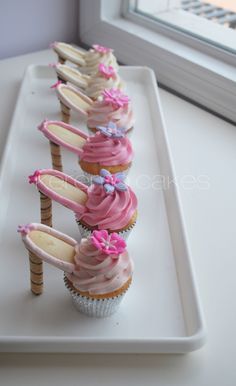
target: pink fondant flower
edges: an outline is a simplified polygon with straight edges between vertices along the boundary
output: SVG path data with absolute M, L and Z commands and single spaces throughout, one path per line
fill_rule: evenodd
M 32 176 L 31 174 L 28 178 L 30 184 L 35 183 L 33 184 L 37 184 L 37 183 L 39 179 L 40 174 L 41 176 L 41 172 L 40 170 L 36 170 Z
M 49 48 L 53 48 L 57 46 L 56 45 L 59 43 L 57 41 L 53 41 L 55 42 L 50 43 Z
M 108 234 L 107 230 L 103 230 L 99 231 L 93 231 L 93 232 L 90 239 L 91 239 L 92 244 L 99 250 L 103 252 L 108 255 L 111 254 L 118 255 L 124 252 L 126 247 L 126 244 L 123 238 L 121 237 L 116 233 L 114 233 Z
M 59 63 L 49 63 L 48 66 L 52 68 L 56 68 L 58 64 Z
M 93 44 L 95 45 L 92 45 L 92 47 L 96 52 L 104 54 L 107 53 L 112 52 L 114 51 L 110 48 L 105 47 L 97 44 Z
M 130 100 L 128 96 L 124 94 L 121 90 L 112 88 L 113 89 L 105 89 L 102 93 L 103 101 L 104 101 L 108 104 L 110 104 L 115 108 L 123 107 L 127 105 L 129 105 L 128 104 Z
M 39 124 L 37 128 L 39 128 L 37 129 L 43 132 L 45 131 L 45 123 L 48 122 L 48 119 L 44 119 L 41 123 L 42 124 Z
M 31 225 L 29 224 L 25 224 L 27 225 L 19 225 L 17 229 L 17 232 L 22 233 L 20 234 L 24 235 L 28 234 L 31 230 Z
M 103 76 L 104 77 L 107 79 L 113 78 L 114 79 L 116 75 L 116 73 L 115 69 L 111 66 L 107 66 L 102 63 L 100 63 L 98 67 L 99 71 Z
M 52 89 L 57 88 L 59 84 L 60 85 L 62 82 L 63 81 L 59 80 L 51 86 L 49 87 Z

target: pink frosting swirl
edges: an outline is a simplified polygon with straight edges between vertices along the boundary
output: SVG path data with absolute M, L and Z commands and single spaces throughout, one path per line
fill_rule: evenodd
M 95 128 L 98 126 L 105 126 L 111 121 L 116 123 L 117 127 L 121 128 L 125 128 L 127 131 L 133 127 L 134 123 L 134 116 L 132 108 L 130 102 L 120 107 L 114 108 L 113 105 L 103 100 L 98 100 L 93 103 L 92 107 L 88 110 L 88 117 L 87 124 L 89 128 Z
M 82 239 L 80 245 L 76 246 L 75 264 L 75 268 L 72 274 L 66 274 L 68 278 L 72 283 L 75 288 L 82 292 L 89 292 L 89 294 L 106 294 L 117 290 L 123 286 L 129 279 L 132 275 L 133 271 L 133 263 L 127 252 L 117 255 L 111 254 L 107 255 L 102 251 L 98 250 L 92 243 L 90 239 Z
M 94 136 L 90 136 L 87 141 L 84 145 L 82 154 L 80 157 L 80 159 L 88 162 L 111 166 L 116 165 L 122 165 L 127 164 L 131 162 L 133 158 L 133 151 L 131 143 L 127 137 L 113 138 L 106 136 L 100 132 L 97 132 Z
M 97 226 L 98 229 L 119 230 L 126 226 L 129 222 L 134 214 L 137 208 L 137 198 L 134 192 L 127 185 L 127 190 L 121 191 L 115 189 L 112 194 L 107 194 L 102 185 L 93 184 L 89 187 L 87 192 L 88 198 L 85 204 L 85 212 L 79 216 L 77 215 L 78 220 L 82 220 L 92 227 Z

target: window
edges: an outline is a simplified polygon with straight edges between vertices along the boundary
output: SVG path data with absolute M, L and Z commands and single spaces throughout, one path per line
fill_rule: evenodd
M 131 5 L 134 12 L 147 17 L 157 22 L 162 23 L 178 30 L 192 35 L 216 46 L 227 50 L 236 54 L 236 0 L 156 0 L 137 0 L 129 4 Z
M 95 42 L 114 48 L 117 57 L 123 64 L 138 65 L 145 65 L 154 69 L 159 83 L 169 89 L 195 102 L 229 120 L 236 122 L 235 102 L 236 98 L 236 73 L 235 68 L 236 60 L 233 52 L 211 44 L 207 41 L 198 39 L 192 34 L 187 34 L 180 30 L 174 29 L 165 23 L 156 21 L 137 12 L 136 1 L 126 0 L 80 0 L 80 9 L 79 38 L 81 42 L 87 45 L 91 45 Z M 231 32 L 235 34 L 235 30 L 231 28 Z M 227 28 L 218 26 L 220 28 Z

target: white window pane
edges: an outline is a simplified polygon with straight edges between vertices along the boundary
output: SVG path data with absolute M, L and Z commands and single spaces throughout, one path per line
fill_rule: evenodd
M 236 52 L 236 0 L 209 0 L 205 1 L 201 0 L 136 0 L 136 12 L 143 14 L 155 20 L 171 26 L 182 32 L 184 32 L 204 40 L 205 41 L 234 53 Z

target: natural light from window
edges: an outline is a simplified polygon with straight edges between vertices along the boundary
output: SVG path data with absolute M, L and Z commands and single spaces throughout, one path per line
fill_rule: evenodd
M 205 1 L 201 0 L 137 0 L 135 3 L 135 11 L 140 14 L 167 25 L 175 28 L 179 31 L 187 33 L 192 36 L 200 38 L 209 43 L 213 44 L 219 48 L 223 48 L 234 53 L 236 52 L 236 0 L 209 0 Z

